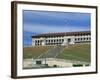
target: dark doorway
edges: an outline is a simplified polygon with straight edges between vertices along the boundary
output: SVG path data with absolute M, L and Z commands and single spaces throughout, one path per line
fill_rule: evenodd
M 71 41 L 71 39 L 68 39 L 68 45 Z
M 43 62 L 39 61 L 36 61 L 36 64 L 41 64 Z

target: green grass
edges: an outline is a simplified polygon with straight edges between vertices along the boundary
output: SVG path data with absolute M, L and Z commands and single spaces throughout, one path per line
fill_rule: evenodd
M 31 58 L 36 58 L 42 54 L 43 54 L 47 51 L 53 47 L 51 46 L 38 46 L 34 47 L 25 47 L 23 50 L 24 54 L 23 52 L 23 57 L 24 59 Z
M 71 45 L 65 48 L 63 52 L 58 55 L 57 58 L 70 60 L 74 61 L 78 61 L 89 62 L 91 61 L 91 56 L 90 52 L 91 54 L 90 48 L 90 44 L 74 44 L 76 45 Z M 35 47 L 26 47 L 22 50 L 24 50 L 23 58 L 25 59 L 32 58 L 36 58 L 42 54 L 43 54 L 50 49 L 54 47 L 52 46 L 37 46 Z
M 72 60 L 77 61 L 79 61 L 90 62 L 91 58 L 90 60 L 91 56 L 90 52 L 91 54 L 90 50 L 91 52 L 90 48 L 90 44 L 74 44 L 76 45 L 71 45 L 65 49 L 64 50 L 62 53 L 57 56 L 57 58 L 64 59 Z

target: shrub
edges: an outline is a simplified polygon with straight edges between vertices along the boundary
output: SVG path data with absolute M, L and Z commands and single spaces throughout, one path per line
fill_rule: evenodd
M 53 67 L 57 67 L 57 65 L 53 65 Z
M 73 64 L 73 67 L 79 67 L 83 66 L 83 64 Z

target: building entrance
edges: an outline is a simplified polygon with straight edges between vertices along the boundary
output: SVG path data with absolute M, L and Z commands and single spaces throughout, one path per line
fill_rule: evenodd
M 70 38 L 66 41 L 68 41 L 68 44 L 70 44 L 71 40 Z

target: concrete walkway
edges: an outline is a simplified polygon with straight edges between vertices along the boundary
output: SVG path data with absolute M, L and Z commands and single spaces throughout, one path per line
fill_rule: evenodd
M 38 57 L 39 58 L 54 58 L 61 53 L 61 51 L 66 47 L 62 46 L 56 46 L 50 50 L 46 53 Z

